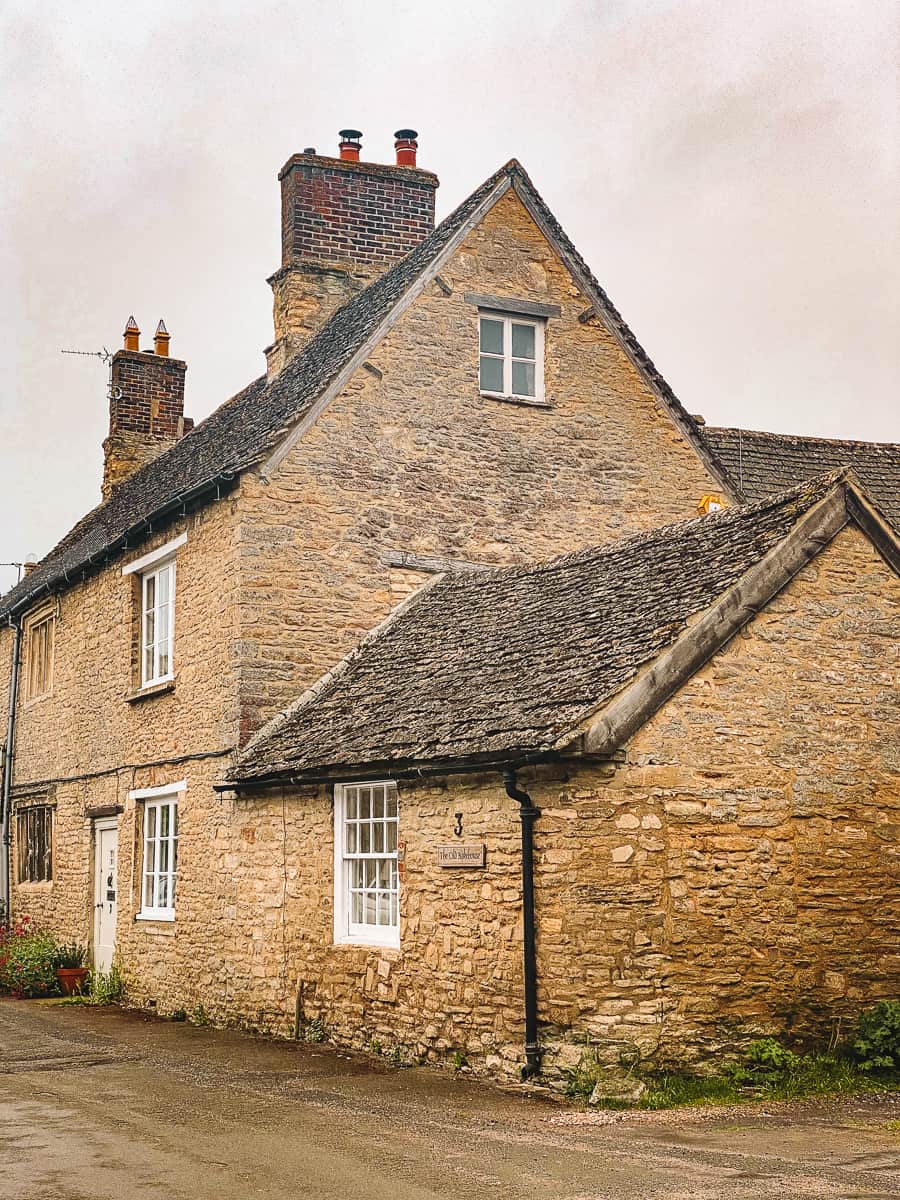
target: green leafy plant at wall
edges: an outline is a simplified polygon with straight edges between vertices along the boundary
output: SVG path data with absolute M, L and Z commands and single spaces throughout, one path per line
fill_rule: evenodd
M 40 929 L 29 916 L 20 917 L 10 926 L 0 926 L 0 991 L 4 991 L 17 998 L 30 998 L 53 995 L 58 992 L 58 982 L 56 976 L 56 965 L 57 945 L 53 935 Z
M 86 946 L 76 943 L 59 945 L 55 951 L 54 963 L 55 969 L 77 969 L 83 967 L 86 961 L 88 953 Z
M 65 998 L 62 1003 L 68 1005 L 107 1006 L 120 1003 L 124 995 L 124 983 L 118 967 L 114 964 L 107 973 L 92 969 L 81 994 Z
M 851 1052 L 860 1069 L 866 1072 L 900 1070 L 900 1000 L 884 1000 L 862 1013 L 859 1019 L 856 1032 L 850 1044 Z

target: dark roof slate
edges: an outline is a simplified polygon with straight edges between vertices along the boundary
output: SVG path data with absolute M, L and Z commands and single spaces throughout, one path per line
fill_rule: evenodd
M 900 529 L 900 445 L 894 444 L 795 436 L 728 428 L 711 428 L 703 429 L 703 435 L 727 470 L 734 485 L 748 501 L 758 500 L 781 491 L 797 483 L 848 465 L 884 514 L 896 528 Z
M 394 614 L 330 675 L 256 735 L 242 752 L 230 777 L 239 781 L 395 765 L 507 760 L 552 750 L 679 637 L 690 617 L 703 611 L 789 532 L 799 516 L 832 490 L 840 472 L 800 486 L 778 498 L 684 522 L 535 566 L 447 573 Z

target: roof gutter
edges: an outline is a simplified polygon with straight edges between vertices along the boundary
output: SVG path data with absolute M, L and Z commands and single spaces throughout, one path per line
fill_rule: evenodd
M 383 780 L 388 774 L 391 779 L 412 780 L 459 774 L 485 774 L 508 768 L 511 761 L 515 762 L 516 768 L 559 760 L 563 756 L 557 750 L 544 750 L 516 756 L 511 760 L 509 752 L 481 759 L 474 757 L 463 759 L 404 765 L 388 762 L 375 765 L 356 766 L 349 764 L 315 770 L 292 772 L 288 770 L 254 778 L 227 780 L 211 785 L 216 793 L 234 792 L 238 793 L 276 788 L 327 785 L 352 780 L 362 782 L 369 780 Z
M 152 532 L 154 523 L 166 520 L 180 511 L 184 512 L 208 494 L 216 491 L 218 497 L 231 488 L 242 470 L 238 468 L 233 471 L 223 472 L 195 486 L 154 511 L 129 528 L 96 556 L 87 555 L 81 564 L 73 568 L 72 576 L 81 570 L 83 577 L 89 567 L 101 568 L 127 546 L 131 538 L 142 531 L 146 533 Z M 9 608 L 0 608 L 0 618 L 10 620 L 25 611 L 43 594 L 50 594 L 61 589 L 59 585 L 72 582 L 72 577 L 68 571 L 62 571 L 32 592 L 28 593 Z
M 0 795 L 0 920 L 7 921 L 10 913 L 10 831 L 11 797 L 15 742 L 18 683 L 21 659 L 22 623 L 9 621 L 14 631 L 13 640 L 8 710 L 7 732 L 4 753 L 2 791 Z

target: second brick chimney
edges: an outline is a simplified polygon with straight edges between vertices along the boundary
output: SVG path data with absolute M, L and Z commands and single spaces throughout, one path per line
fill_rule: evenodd
M 321 328 L 335 310 L 419 244 L 434 228 L 436 176 L 415 166 L 417 135 L 414 130 L 399 130 L 396 136 L 397 165 L 385 165 L 360 161 L 362 134 L 357 130 L 340 130 L 339 158 L 318 156 L 313 148 L 291 158 L 281 170 L 282 267 L 268 280 L 274 291 L 274 344 L 266 350 L 270 377 Z
M 139 351 L 140 331 L 132 315 L 124 329 L 124 347 L 113 356 L 110 374 L 109 415 L 109 433 L 103 444 L 105 461 L 102 490 L 103 500 L 108 499 L 114 488 L 177 441 L 193 427 L 193 421 L 183 416 L 186 362 L 168 357 L 169 333 L 161 319 L 154 335 L 154 351 Z

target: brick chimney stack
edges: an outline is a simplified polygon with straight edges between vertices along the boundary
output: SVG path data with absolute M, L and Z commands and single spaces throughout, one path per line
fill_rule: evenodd
M 415 130 L 400 130 L 395 135 L 396 165 L 385 165 L 360 161 L 362 133 L 354 129 L 340 130 L 339 158 L 320 156 L 311 148 L 289 159 L 280 172 L 282 211 L 282 266 L 268 281 L 274 290 L 275 343 L 266 350 L 270 378 L 318 331 L 334 311 L 415 247 L 434 229 L 435 195 L 439 182 L 435 175 L 416 166 L 417 135 Z
M 105 461 L 102 494 L 104 500 L 108 499 L 114 488 L 177 441 L 193 427 L 193 421 L 183 416 L 186 362 L 168 357 L 170 335 L 161 319 L 156 329 L 153 351 L 139 351 L 140 331 L 132 315 L 124 330 L 124 347 L 113 356 L 110 374 L 109 415 L 109 433 L 103 444 Z

